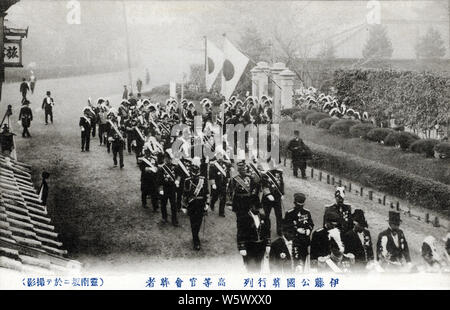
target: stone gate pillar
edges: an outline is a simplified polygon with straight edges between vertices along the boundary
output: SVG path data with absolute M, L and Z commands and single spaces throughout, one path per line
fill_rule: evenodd
M 286 67 L 284 63 L 278 62 L 273 65 L 271 69 L 272 77 L 273 82 L 272 85 L 273 100 L 274 110 L 276 109 L 280 112 L 281 100 L 281 90 L 280 73 L 286 69 Z M 276 108 L 274 107 L 278 107 L 278 109 Z
M 282 109 L 286 109 L 294 107 L 293 106 L 293 93 L 294 81 L 295 73 L 294 73 L 288 69 L 285 69 L 279 74 L 281 90 L 281 103 L 277 115 L 279 115 L 279 111 Z M 274 115 L 276 112 L 276 107 L 274 110 Z

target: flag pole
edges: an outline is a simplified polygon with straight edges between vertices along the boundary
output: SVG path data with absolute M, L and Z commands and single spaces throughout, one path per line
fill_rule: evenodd
M 206 81 L 208 73 L 208 67 L 207 44 L 207 38 L 206 36 L 202 37 L 204 38 L 204 61 L 205 79 L 205 90 L 207 86 L 207 81 Z

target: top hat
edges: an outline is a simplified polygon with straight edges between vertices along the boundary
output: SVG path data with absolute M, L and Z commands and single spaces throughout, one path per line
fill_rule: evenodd
M 324 217 L 324 221 L 325 223 L 330 222 L 338 222 L 340 221 L 340 217 L 339 214 L 333 211 L 328 211 L 328 209 L 325 213 Z
M 395 211 L 389 211 L 389 223 L 392 223 L 398 225 L 402 222 L 400 218 L 400 213 Z
M 359 223 L 362 226 L 367 228 L 368 226 L 367 222 L 364 215 L 364 211 L 360 209 L 355 209 L 352 215 L 352 220 Z
M 51 92 L 49 91 L 46 92 L 47 95 L 51 95 Z

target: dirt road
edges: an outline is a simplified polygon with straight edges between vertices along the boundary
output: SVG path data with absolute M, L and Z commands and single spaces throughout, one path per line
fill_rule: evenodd
M 42 81 L 38 81 L 35 94 L 30 97 L 35 118 L 30 129 L 32 139 L 22 139 L 21 128 L 17 121 L 20 104 L 20 95 L 17 84 L 8 84 L 4 86 L 2 114 L 7 104 L 12 104 L 14 113 L 10 121 L 15 133 L 19 159 L 33 166 L 33 178 L 37 187 L 40 183 L 40 174 L 44 168 L 51 173 L 48 209 L 62 241 L 72 257 L 82 262 L 86 270 L 114 273 L 133 272 L 139 273 L 151 270 L 160 270 L 170 273 L 184 271 L 204 273 L 222 271 L 243 271 L 242 261 L 236 247 L 236 227 L 234 214 L 228 210 L 225 218 L 218 217 L 217 211 L 207 216 L 205 228 L 201 233 L 202 249 L 199 253 L 192 250 L 189 222 L 185 215 L 179 213 L 181 228 L 158 224 L 162 215 L 141 208 L 140 202 L 139 171 L 136 165 L 134 155 L 125 154 L 125 169 L 113 168 L 112 156 L 106 153 L 106 149 L 98 145 L 98 137 L 91 139 L 91 152 L 80 153 L 80 135 L 78 123 L 82 107 L 86 106 L 88 97 L 94 99 L 106 95 L 114 106 L 118 106 L 126 73 Z M 292 208 L 292 195 L 299 190 L 307 195 L 306 207 L 311 211 L 316 228 L 321 227 L 324 206 L 334 202 L 334 189 L 329 185 L 309 180 L 293 179 L 291 170 L 285 169 L 286 197 L 284 203 L 285 209 Z M 421 262 L 420 249 L 424 237 L 431 234 L 440 239 L 445 235 L 445 230 L 408 218 L 403 218 L 402 227 L 409 242 L 414 262 Z M 365 211 L 373 239 L 377 238 L 378 233 L 387 227 L 388 208 L 351 194 L 346 199 L 354 208 L 361 208 Z M 55 124 L 45 126 L 43 113 L 40 107 L 46 90 L 52 90 L 56 103 L 54 110 Z

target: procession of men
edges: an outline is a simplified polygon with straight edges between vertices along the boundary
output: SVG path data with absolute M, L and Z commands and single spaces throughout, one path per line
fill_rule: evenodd
M 309 198 L 299 189 L 293 196 L 293 205 L 285 206 L 284 170 L 279 167 L 280 161 L 269 157 L 264 161 L 244 158 L 236 159 L 228 155 L 235 151 L 225 140 L 222 145 L 216 145 L 213 128 L 216 124 L 225 130 L 227 124 L 271 124 L 273 116 L 272 101 L 267 97 L 261 98 L 249 97 L 242 101 L 235 97 L 222 103 L 215 112 L 210 99 L 203 99 L 199 106 L 185 99 L 179 103 L 171 97 L 163 104 L 142 97 L 140 93 L 135 97 L 124 93 L 118 109 L 112 107 L 107 99 L 99 98 L 95 101 L 89 100 L 79 121 L 81 136 L 81 152 L 89 152 L 91 140 L 96 134 L 97 123 L 99 144 L 106 147 L 107 153 L 112 151 L 113 166 L 122 169 L 139 169 L 141 173 L 141 196 L 142 208 L 151 208 L 155 214 L 160 212 L 162 225 L 170 224 L 176 229 L 188 229 L 180 226 L 179 217 L 187 215 L 189 219 L 193 250 L 198 251 L 202 249 L 200 231 L 207 212 L 217 212 L 219 217 L 236 216 L 237 247 L 248 272 L 262 272 L 264 260 L 268 260 L 271 272 L 303 272 L 318 270 L 335 272 L 413 270 L 406 236 L 399 227 L 401 222 L 400 213 L 389 210 L 388 227 L 373 242 L 363 209 L 355 209 L 345 202 L 346 192 L 344 187 L 336 187 L 335 192 L 336 203 L 324 208 L 323 223 L 314 223 L 310 212 L 306 207 Z M 287 148 L 292 152 L 294 178 L 300 168 L 302 178 L 306 179 L 305 169 L 307 160 L 311 158 L 311 152 L 296 131 Z M 194 129 L 196 116 L 201 116 L 203 133 L 194 139 L 188 133 Z M 124 152 L 135 156 L 138 168 L 124 166 Z M 195 152 L 196 147 L 205 145 L 214 151 L 211 157 L 204 154 L 198 156 Z M 175 125 L 184 125 L 183 130 L 173 131 Z M 269 220 L 273 209 L 276 222 Z M 249 151 L 247 136 L 244 153 Z M 272 240 L 272 232 L 279 236 L 276 240 Z M 227 214 L 226 210 L 231 210 L 235 215 Z M 433 254 L 430 249 L 427 257 Z

